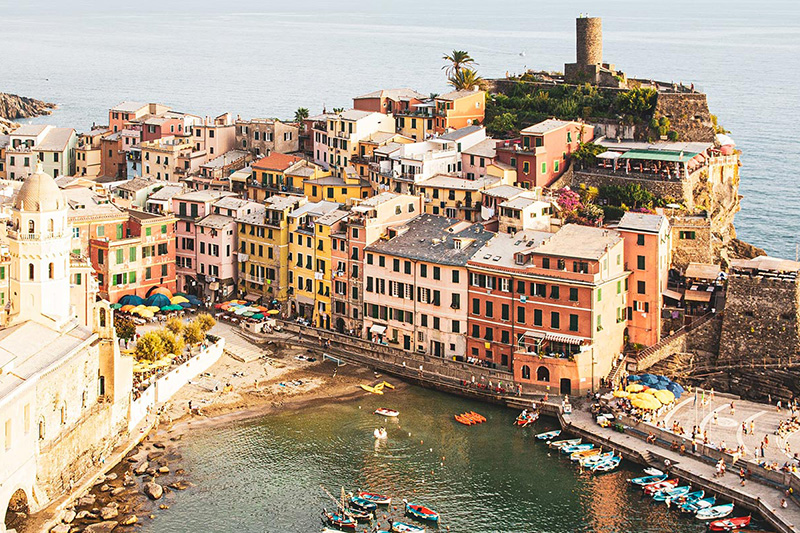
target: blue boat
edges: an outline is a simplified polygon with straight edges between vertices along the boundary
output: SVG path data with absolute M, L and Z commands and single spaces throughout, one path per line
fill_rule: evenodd
M 700 510 L 714 506 L 716 502 L 716 496 L 709 496 L 711 497 L 702 498 L 690 503 L 688 502 L 680 506 L 681 512 L 694 514 Z
M 568 454 L 568 455 L 577 452 L 588 450 L 594 448 L 594 444 L 586 443 L 582 444 L 567 445 L 560 448 L 561 453 Z
M 536 439 L 546 441 L 551 440 L 556 437 L 557 437 L 561 434 L 561 430 L 555 430 L 543 433 L 542 433 L 535 435 Z
M 606 452 L 600 454 L 580 459 L 579 463 L 581 467 L 590 468 L 598 464 L 606 461 L 612 458 L 615 452 Z
M 724 504 L 702 509 L 695 514 L 696 518 L 703 520 L 709 520 L 723 518 L 732 513 L 734 508 L 734 503 Z
M 704 497 L 704 490 L 698 490 L 700 491 L 691 492 L 681 497 L 674 499 L 680 507 L 688 503 L 692 503 L 698 501 Z
M 350 498 L 350 504 L 354 507 L 367 512 L 373 512 L 377 510 L 377 504 L 365 498 L 358 496 L 354 496 Z
M 420 504 L 408 502 L 404 502 L 405 504 L 406 513 L 415 518 L 434 522 L 438 522 L 439 518 L 439 514 L 435 511 Z
M 653 496 L 654 501 L 665 501 L 668 497 L 671 501 L 687 494 L 691 491 L 691 487 L 687 485 L 671 489 L 667 489 L 656 492 Z
M 621 456 L 612 456 L 611 458 L 603 462 L 597 464 L 592 467 L 592 472 L 597 473 L 602 473 L 611 471 L 617 468 L 621 462 L 622 458 Z
M 392 522 L 392 532 L 397 533 L 425 533 L 425 528 L 420 526 L 415 525 L 402 522 Z
M 666 473 L 661 475 L 652 475 L 628 479 L 628 482 L 638 486 L 642 486 L 663 481 L 667 479 Z

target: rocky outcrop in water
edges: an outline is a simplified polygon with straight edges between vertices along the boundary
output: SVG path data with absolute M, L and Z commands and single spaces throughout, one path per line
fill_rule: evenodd
M 56 106 L 55 104 L 42 101 L 31 98 L 5 93 L 0 93 L 0 117 L 10 120 L 29 118 L 42 115 L 49 115 Z

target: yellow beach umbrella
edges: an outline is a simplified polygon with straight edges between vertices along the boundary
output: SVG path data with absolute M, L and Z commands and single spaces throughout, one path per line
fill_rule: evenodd
M 154 313 L 157 313 L 161 311 L 161 308 L 157 306 L 147 306 L 146 309 Z
M 637 393 L 643 390 L 645 388 L 640 384 L 636 383 L 632 383 L 626 387 L 626 391 L 629 392 L 633 393 Z
M 613 396 L 617 398 L 627 398 L 629 395 L 629 393 L 625 391 L 621 390 L 617 390 L 613 392 Z
M 139 316 L 143 318 L 152 318 L 154 317 L 154 313 L 148 309 L 143 309 L 138 312 Z
M 189 303 L 188 299 L 182 296 L 176 296 L 170 299 L 170 303 L 174 305 L 184 303 Z
M 658 390 L 654 395 L 661 403 L 666 405 L 675 401 L 675 396 L 671 391 L 667 390 Z
M 644 394 L 655 395 L 657 391 L 657 389 L 649 388 L 642 391 Z

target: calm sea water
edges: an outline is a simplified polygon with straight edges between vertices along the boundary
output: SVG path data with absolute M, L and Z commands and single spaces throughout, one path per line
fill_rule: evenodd
M 625 478 L 641 475 L 633 465 L 602 476 L 583 475 L 566 459 L 536 440 L 533 434 L 554 428 L 544 419 L 531 428 L 512 427 L 515 412 L 413 387 L 407 390 L 319 408 L 238 422 L 222 427 L 196 429 L 183 447 L 183 463 L 197 487 L 169 495 L 170 510 L 157 512 L 155 521 L 145 520 L 142 531 L 155 533 L 203 531 L 228 532 L 310 532 L 319 530 L 321 507 L 334 508 L 320 489 L 320 483 L 337 495 L 342 487 L 388 493 L 399 505 L 403 498 L 423 502 L 440 512 L 442 524 L 454 532 L 522 532 L 526 533 L 623 532 L 699 533 L 706 530 L 703 524 L 647 499 L 626 486 Z M 488 417 L 488 422 L 468 428 L 455 422 L 452 414 L 472 409 Z M 383 422 L 390 434 L 385 445 L 375 447 L 371 431 Z M 401 414 L 397 420 L 387 420 L 371 413 L 379 406 L 397 407 Z
M 228 111 L 247 117 L 291 117 L 296 107 L 308 107 L 313 112 L 351 105 L 351 97 L 380 88 L 411 86 L 424 93 L 446 91 L 440 55 L 452 49 L 466 49 L 477 59 L 481 73 L 489 78 L 529 67 L 559 70 L 574 59 L 574 19 L 579 12 L 604 17 L 604 58 L 631 75 L 692 83 L 708 92 L 710 106 L 744 151 L 740 192 L 745 196 L 736 222 L 740 237 L 778 256 L 793 257 L 800 238 L 800 197 L 797 174 L 800 163 L 795 121 L 800 73 L 800 6 L 793 0 L 702 2 L 683 0 L 656 3 L 637 0 L 584 1 L 540 3 L 510 0 L 499 4 L 480 0 L 382 2 L 240 0 L 234 3 L 205 0 L 146 0 L 124 3 L 95 0 L 78 2 L 0 0 L 0 90 L 57 102 L 61 107 L 55 115 L 39 120 L 83 130 L 107 120 L 107 109 L 123 100 L 158 101 L 197 115 L 213 115 Z

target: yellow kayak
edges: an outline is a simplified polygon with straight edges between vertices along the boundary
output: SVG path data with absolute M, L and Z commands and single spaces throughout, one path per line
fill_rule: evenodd
M 371 393 L 376 394 L 378 394 L 382 395 L 383 391 L 371 386 L 363 384 L 358 385 L 364 390 Z
M 381 385 L 384 387 L 391 389 L 392 389 L 396 388 L 391 384 L 387 382 L 383 381 Z

